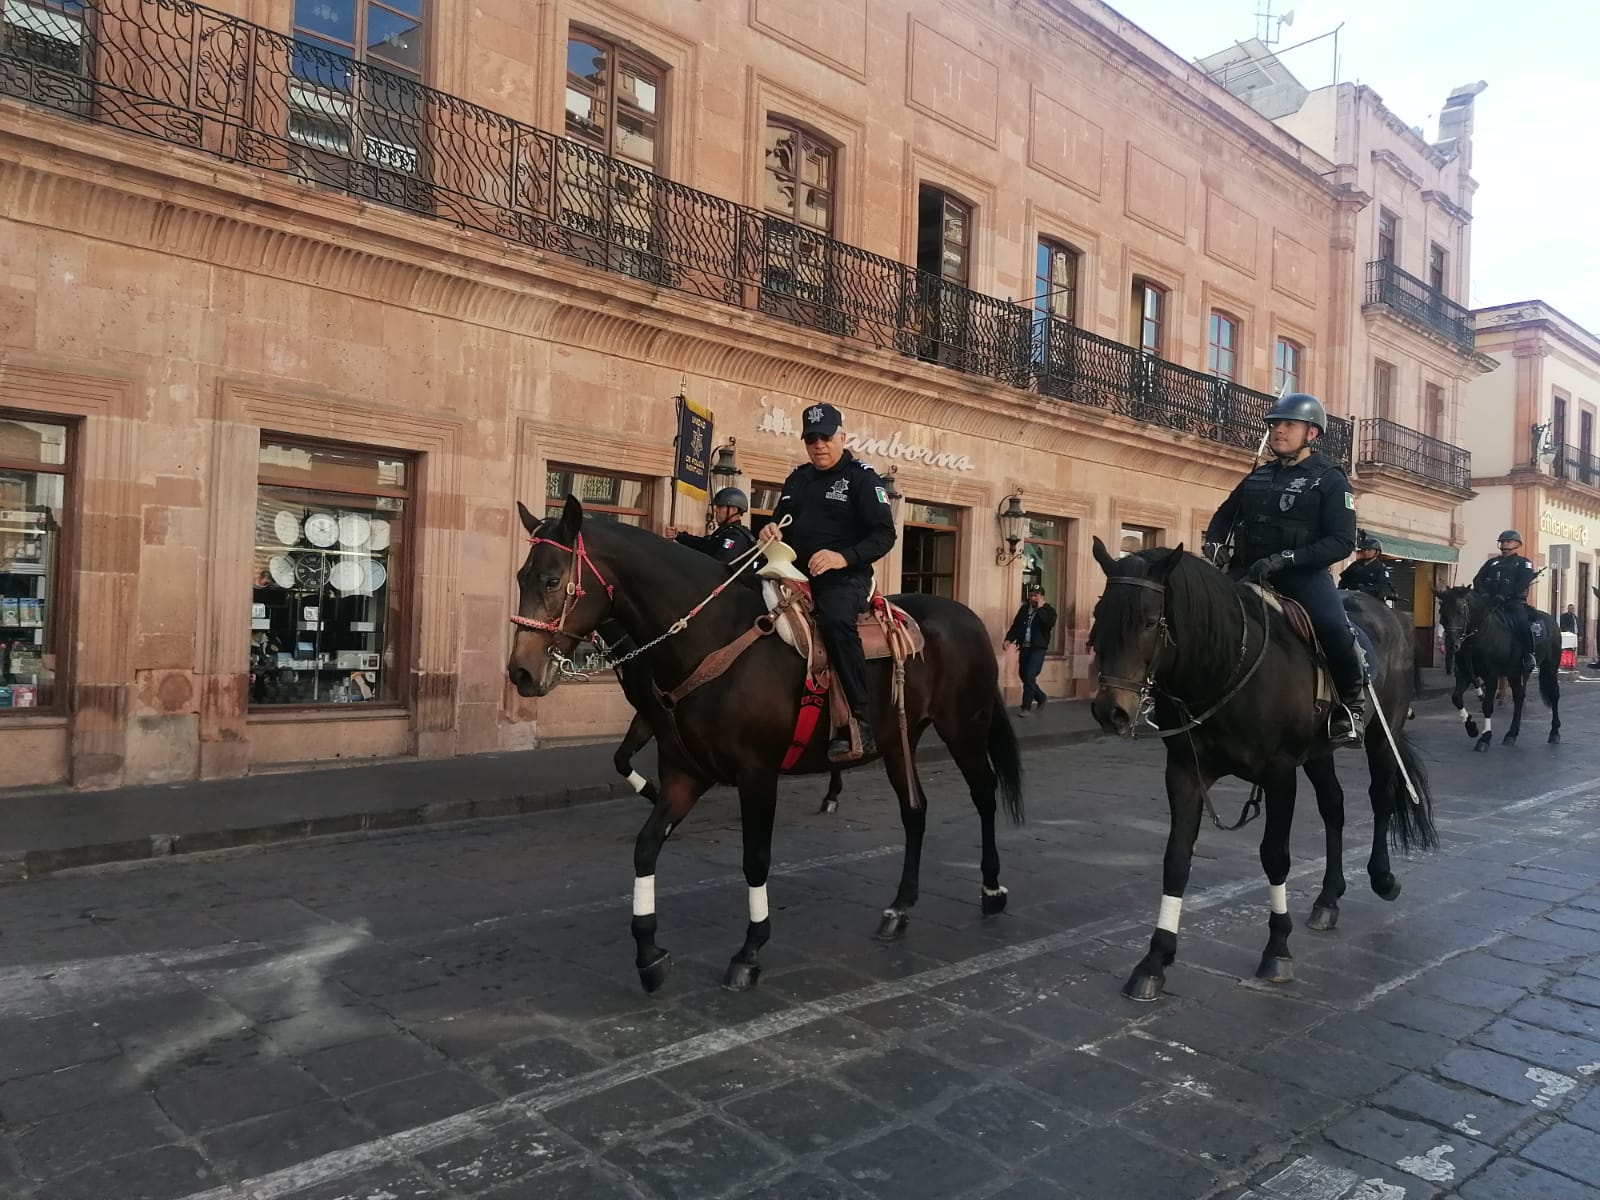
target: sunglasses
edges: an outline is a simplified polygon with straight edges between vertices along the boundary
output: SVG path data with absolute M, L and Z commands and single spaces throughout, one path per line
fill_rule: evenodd
M 817 433 L 811 433 L 809 434 L 804 434 L 802 440 L 806 445 L 810 445 L 831 440 L 831 435 L 824 435 Z

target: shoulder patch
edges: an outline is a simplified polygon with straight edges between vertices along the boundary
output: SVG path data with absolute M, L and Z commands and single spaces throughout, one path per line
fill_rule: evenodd
M 1356 507 L 1355 498 L 1352 492 L 1346 491 L 1343 495 L 1345 507 L 1354 511 Z
M 730 536 L 724 539 L 723 546 L 724 549 L 732 549 L 736 543 L 736 539 Z
M 883 504 L 888 505 L 888 496 L 884 487 L 879 486 L 874 489 L 878 501 Z

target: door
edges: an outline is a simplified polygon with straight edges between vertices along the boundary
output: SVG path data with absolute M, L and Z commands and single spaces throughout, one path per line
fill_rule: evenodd
M 1577 566 L 1577 593 L 1574 599 L 1577 609 L 1579 642 L 1578 647 L 1580 654 L 1587 654 L 1589 647 L 1589 636 L 1590 602 L 1592 595 L 1591 563 L 1581 560 Z

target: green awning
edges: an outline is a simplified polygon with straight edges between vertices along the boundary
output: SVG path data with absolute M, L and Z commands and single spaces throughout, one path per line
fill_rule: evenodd
M 1373 530 L 1367 531 L 1381 541 L 1384 555 L 1413 561 L 1437 563 L 1455 563 L 1459 561 L 1459 548 L 1399 536 Z

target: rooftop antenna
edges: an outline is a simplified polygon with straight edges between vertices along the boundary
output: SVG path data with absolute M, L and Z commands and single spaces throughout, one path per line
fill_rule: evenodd
M 1257 37 L 1264 45 L 1269 47 L 1278 44 L 1281 40 L 1283 26 L 1292 26 L 1294 18 L 1293 10 L 1286 11 L 1281 15 L 1275 15 L 1272 11 L 1272 0 L 1263 0 L 1263 8 L 1257 11 Z

